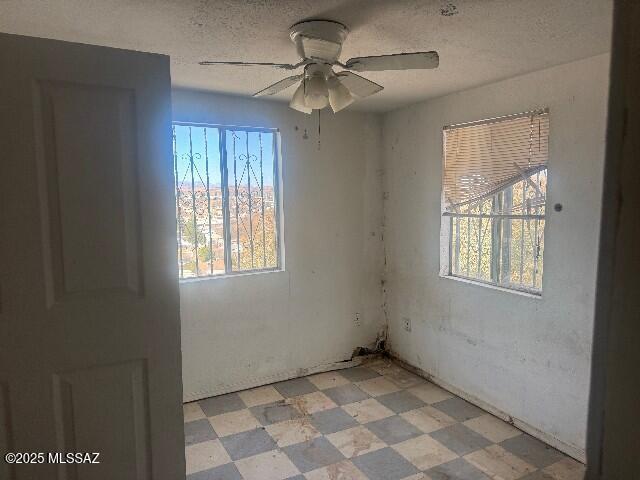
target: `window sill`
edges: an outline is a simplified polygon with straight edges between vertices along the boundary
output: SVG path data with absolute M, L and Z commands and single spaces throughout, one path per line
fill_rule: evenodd
M 542 293 L 536 293 L 504 287 L 490 283 L 466 278 L 453 275 L 443 274 L 439 274 L 440 278 L 453 280 L 460 282 L 479 286 L 512 294 L 518 295 L 539 300 L 542 300 Z
M 199 282 L 220 280 L 227 279 L 231 279 L 241 277 L 258 276 L 268 274 L 284 273 L 286 271 L 281 268 L 276 269 L 253 271 L 224 274 L 215 275 L 198 277 L 193 277 L 181 279 L 179 281 L 180 284 L 199 283 Z

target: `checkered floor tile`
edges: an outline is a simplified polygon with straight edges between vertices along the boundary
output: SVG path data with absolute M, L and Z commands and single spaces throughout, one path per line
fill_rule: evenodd
M 506 480 L 578 480 L 583 478 L 584 466 L 532 437 L 463 400 L 384 359 L 378 359 L 356 368 L 325 373 L 184 404 L 187 480 L 318 480 L 322 479 L 361 480 L 484 480 L 500 478 Z

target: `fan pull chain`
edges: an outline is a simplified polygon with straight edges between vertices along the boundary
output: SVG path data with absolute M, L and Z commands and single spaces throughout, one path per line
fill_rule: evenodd
M 319 108 L 318 111 L 318 150 L 322 149 L 321 148 L 321 111 Z

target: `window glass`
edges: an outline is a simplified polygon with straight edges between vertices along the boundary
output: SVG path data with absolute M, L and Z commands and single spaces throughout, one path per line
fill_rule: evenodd
M 442 202 L 444 247 L 441 259 L 444 274 L 536 293 L 541 293 L 542 285 L 548 150 L 549 113 L 545 110 L 446 128 L 443 133 L 444 162 Z
M 174 123 L 173 130 L 174 162 L 176 186 L 176 208 L 178 235 L 178 261 L 180 278 L 201 277 L 242 272 L 278 269 L 280 264 L 279 252 L 278 169 L 276 141 L 278 131 L 266 129 L 253 129 L 180 123 Z

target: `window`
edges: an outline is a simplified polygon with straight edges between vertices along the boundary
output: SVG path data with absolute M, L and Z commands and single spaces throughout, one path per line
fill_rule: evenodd
M 541 294 L 542 288 L 549 122 L 547 109 L 493 119 L 446 127 L 443 131 L 444 168 L 443 172 L 441 274 L 449 276 L 460 277 L 536 294 Z
M 183 123 L 173 123 L 173 138 L 178 240 L 178 262 L 180 279 L 261 271 L 279 270 L 281 266 L 279 224 L 279 192 L 278 131 L 273 129 L 251 128 Z

